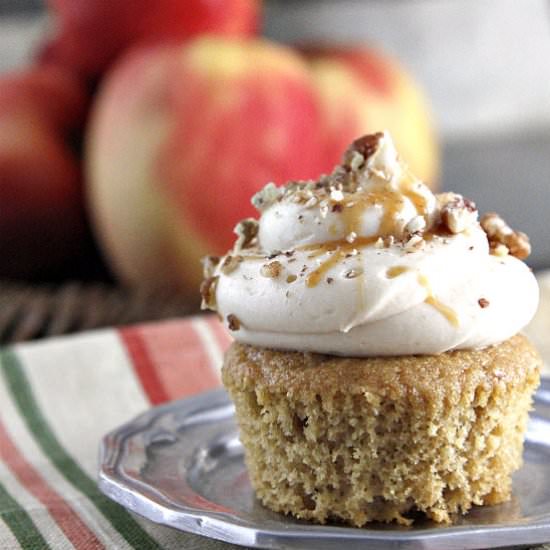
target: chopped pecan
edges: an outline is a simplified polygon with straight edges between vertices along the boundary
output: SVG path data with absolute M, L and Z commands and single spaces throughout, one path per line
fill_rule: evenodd
M 514 231 L 497 213 L 487 213 L 482 218 L 480 222 L 481 226 L 487 235 L 489 242 L 492 251 L 502 251 L 502 247 L 506 247 L 510 254 L 520 259 L 524 259 L 528 257 L 531 251 L 529 239 L 525 233 Z
M 270 182 L 261 190 L 253 196 L 251 201 L 253 205 L 257 210 L 261 211 L 267 208 L 280 199 L 283 193 L 283 190 L 277 187 L 274 183 Z
M 234 271 L 243 260 L 243 256 L 237 255 L 234 256 L 230 255 L 226 255 L 222 261 L 220 268 L 222 273 L 228 275 Z
M 203 274 L 204 278 L 208 278 L 213 276 L 216 268 L 220 261 L 219 257 L 209 255 L 211 256 L 206 256 L 202 258 Z
M 364 135 L 353 142 L 349 148 L 345 151 L 343 166 L 352 170 L 357 170 L 372 155 L 376 152 L 379 142 L 385 135 L 381 132 L 372 134 Z
M 202 297 L 201 309 L 209 309 L 215 312 L 217 308 L 216 295 L 216 289 L 219 277 L 217 276 L 213 276 L 205 279 L 202 283 L 200 288 L 200 292 Z
M 238 238 L 235 245 L 235 249 L 238 250 L 251 247 L 256 244 L 259 227 L 258 221 L 252 218 L 248 218 L 239 222 L 235 228 L 234 231 Z
M 410 220 L 406 225 L 405 230 L 408 235 L 418 235 L 422 234 L 426 227 L 426 219 L 422 216 L 416 216 Z
M 281 274 L 283 267 L 280 261 L 274 261 L 269 263 L 265 264 L 261 267 L 260 273 L 263 277 L 270 278 L 277 278 Z
M 441 208 L 441 220 L 445 228 L 454 234 L 461 233 L 471 226 L 477 221 L 478 213 L 475 203 L 457 194 L 451 193 L 446 193 L 440 197 L 440 203 L 443 201 Z
M 237 316 L 233 314 L 229 314 L 227 317 L 227 323 L 229 330 L 234 331 L 238 331 L 241 327 L 241 323 Z
M 406 252 L 411 253 L 416 251 L 421 250 L 425 247 L 425 241 L 422 235 L 417 234 L 413 234 L 403 245 Z

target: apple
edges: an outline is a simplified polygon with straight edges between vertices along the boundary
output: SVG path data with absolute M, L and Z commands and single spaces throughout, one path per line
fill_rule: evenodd
M 74 136 L 81 128 L 88 99 L 78 80 L 62 69 L 55 67 L 38 67 L 3 75 L 0 79 L 0 202 L 2 209 L 0 220 L 0 254 L 4 260 L 0 268 L 0 275 L 8 277 L 46 275 L 71 257 L 78 248 L 85 225 L 81 183 L 81 174 L 76 152 Z
M 182 47 L 154 47 L 134 51 L 119 62 L 104 83 L 92 113 L 87 142 L 87 171 L 89 204 L 98 237 L 116 272 L 126 281 L 151 287 L 177 287 L 196 297 L 201 276 L 200 258 L 207 254 L 225 252 L 235 240 L 231 230 L 241 218 L 254 214 L 249 198 L 269 180 L 280 182 L 317 175 L 324 162 L 320 155 L 323 141 L 320 110 L 308 67 L 301 56 L 289 49 L 260 40 L 229 39 L 217 37 L 202 37 Z
M 161 42 L 179 42 L 204 33 L 214 33 L 226 36 L 251 36 L 258 30 L 260 0 L 48 0 L 48 5 L 55 17 L 56 32 L 45 45 L 40 55 L 41 62 L 59 64 L 90 80 L 96 80 L 125 49 L 139 43 L 153 44 Z

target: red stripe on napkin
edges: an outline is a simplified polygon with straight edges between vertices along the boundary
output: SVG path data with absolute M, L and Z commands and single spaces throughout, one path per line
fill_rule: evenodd
M 192 319 L 186 319 L 124 328 L 120 329 L 120 334 L 132 361 L 136 373 L 152 405 L 169 400 L 191 395 L 217 387 L 221 382 L 211 366 L 211 356 L 194 328 Z
M 146 343 L 141 335 L 141 329 L 137 328 L 124 328 L 119 331 L 125 347 L 129 355 L 136 374 L 140 382 L 143 389 L 152 405 L 157 405 L 170 399 L 160 378 L 155 364 L 149 353 Z
M 0 421 L 0 457 L 10 469 L 19 482 L 45 506 L 51 516 L 76 549 L 89 550 L 104 549 L 103 545 L 62 496 L 57 493 L 40 475 L 21 453 L 11 439 L 3 424 Z

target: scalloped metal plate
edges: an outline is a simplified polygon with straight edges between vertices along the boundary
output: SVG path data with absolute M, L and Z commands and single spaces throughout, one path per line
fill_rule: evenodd
M 550 440 L 550 381 L 544 381 L 537 393 L 525 444 L 524 465 L 514 476 L 512 502 L 492 507 L 476 507 L 453 526 L 442 526 L 427 522 L 408 528 L 389 525 L 378 525 L 363 529 L 327 525 L 321 526 L 299 521 L 267 510 L 256 501 L 248 479 L 235 423 L 233 405 L 222 389 L 154 408 L 105 436 L 101 444 L 99 486 L 106 495 L 127 508 L 157 523 L 231 543 L 262 548 L 315 548 L 319 550 L 340 549 L 342 544 L 351 549 L 427 549 L 440 550 L 490 548 L 550 541 Z

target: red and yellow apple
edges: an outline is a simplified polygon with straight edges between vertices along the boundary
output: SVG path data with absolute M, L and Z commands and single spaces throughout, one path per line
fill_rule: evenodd
M 332 169 L 346 146 L 362 132 L 389 127 L 402 150 L 412 151 L 410 162 L 425 151 L 428 159 L 420 172 L 432 176 L 437 157 L 423 101 L 410 99 L 415 93 L 405 77 L 401 78 L 395 65 L 372 68 L 372 81 L 385 78 L 383 85 L 368 84 L 369 70 L 353 68 L 334 58 L 308 60 L 291 49 L 258 40 L 243 40 L 204 37 L 180 47 L 158 47 L 137 50 L 117 63 L 101 90 L 91 118 L 87 142 L 88 197 L 97 235 L 116 273 L 128 282 L 154 287 L 176 287 L 196 296 L 201 274 L 199 259 L 206 254 L 224 253 L 234 241 L 232 229 L 238 220 L 254 214 L 250 201 L 251 195 L 269 181 L 281 184 L 290 179 L 313 178 Z M 407 117 L 419 121 L 417 133 Z M 406 114 L 402 102 L 414 111 Z
M 61 65 L 87 78 L 94 80 L 109 67 L 124 50 L 136 44 L 156 44 L 162 42 L 179 42 L 204 33 L 213 33 L 225 36 L 249 36 L 256 33 L 259 22 L 260 0 L 47 0 L 55 19 L 56 32 L 50 41 L 45 44 L 40 56 L 41 61 Z
M 74 148 L 73 135 L 82 125 L 87 98 L 77 79 L 62 69 L 53 67 L 42 67 L 5 75 L 0 80 L 0 202 L 2 209 L 0 220 L 0 254 L 3 259 L 0 269 L 1 276 L 26 276 L 45 275 L 70 257 L 78 247 L 84 227 L 84 217 L 80 168 Z
M 311 176 L 319 171 L 321 144 L 320 115 L 307 64 L 290 49 L 260 41 L 229 40 L 207 37 L 196 40 L 184 49 L 168 47 L 136 51 L 117 66 L 101 91 L 90 124 L 87 153 L 89 200 L 98 235 L 117 272 L 127 280 L 154 286 L 186 288 L 193 295 L 200 280 L 200 257 L 229 248 L 235 238 L 231 230 L 240 218 L 254 214 L 249 197 L 268 181 Z

